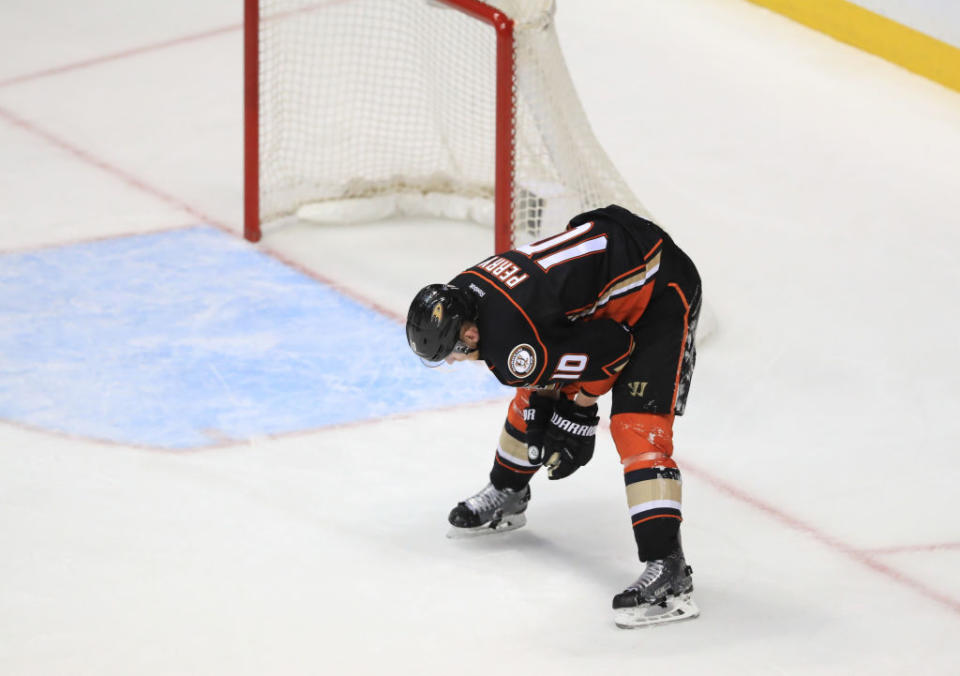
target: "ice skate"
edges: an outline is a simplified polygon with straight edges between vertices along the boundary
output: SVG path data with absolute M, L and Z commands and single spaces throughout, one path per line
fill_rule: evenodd
M 450 512 L 449 521 L 453 527 L 447 535 L 451 538 L 468 537 L 512 530 L 522 527 L 526 522 L 525 511 L 531 495 L 529 485 L 520 490 L 507 489 L 499 490 L 489 483 L 481 491 L 461 502 Z
M 619 628 L 634 628 L 694 618 L 699 615 L 699 609 L 692 598 L 692 570 L 685 562 L 682 550 L 679 548 L 665 558 L 647 562 L 645 570 L 638 579 L 613 598 L 614 620 Z

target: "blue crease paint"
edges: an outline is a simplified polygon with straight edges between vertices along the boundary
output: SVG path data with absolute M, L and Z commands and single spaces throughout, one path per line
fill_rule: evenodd
M 177 449 L 310 429 L 510 395 L 484 369 L 468 365 L 434 371 L 424 368 L 406 346 L 403 326 L 214 228 L 200 227 L 0 255 L 0 418 L 54 431 L 117 442 Z

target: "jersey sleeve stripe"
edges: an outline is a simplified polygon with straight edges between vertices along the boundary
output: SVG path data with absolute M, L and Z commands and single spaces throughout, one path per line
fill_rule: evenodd
M 590 305 L 575 309 L 567 312 L 567 316 L 573 319 L 577 319 L 592 314 L 615 298 L 634 292 L 644 287 L 652 278 L 659 269 L 660 263 L 660 256 L 658 252 L 652 260 L 619 276 L 606 285 L 599 295 L 597 300 Z
M 611 389 L 619 374 L 628 361 L 636 343 L 630 334 L 630 343 L 626 352 L 601 368 L 609 376 L 604 379 L 581 383 L 580 390 L 583 394 L 593 397 L 600 397 Z
M 621 355 L 602 367 L 604 372 L 611 376 L 617 375 L 629 359 L 635 347 L 635 341 L 632 334 L 628 334 L 629 339 L 629 344 L 627 350 Z

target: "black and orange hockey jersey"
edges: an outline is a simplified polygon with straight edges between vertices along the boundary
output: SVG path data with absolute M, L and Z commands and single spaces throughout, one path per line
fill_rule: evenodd
M 478 301 L 479 354 L 502 384 L 518 387 L 563 388 L 577 384 L 585 394 L 598 397 L 610 389 L 635 347 L 632 331 L 657 291 L 657 276 L 665 243 L 674 246 L 662 228 L 616 205 L 582 214 L 572 219 L 566 230 L 556 235 L 486 259 L 452 279 L 450 283 L 473 293 Z

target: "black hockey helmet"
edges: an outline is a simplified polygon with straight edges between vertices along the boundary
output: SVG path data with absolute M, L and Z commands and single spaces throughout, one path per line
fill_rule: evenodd
M 406 331 L 408 342 L 412 350 L 428 365 L 434 365 L 441 362 L 454 351 L 458 344 L 461 327 L 464 321 L 476 321 L 478 312 L 476 301 L 472 294 L 455 286 L 446 284 L 431 284 L 420 290 L 411 303 L 407 316 Z

